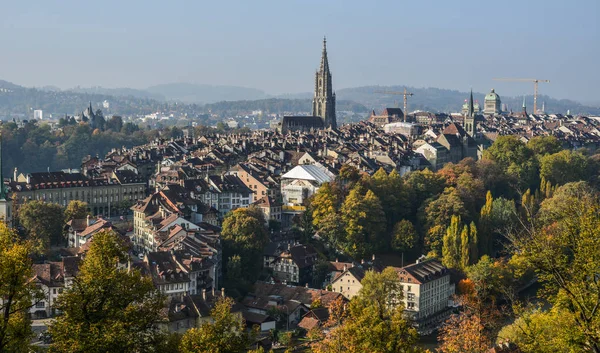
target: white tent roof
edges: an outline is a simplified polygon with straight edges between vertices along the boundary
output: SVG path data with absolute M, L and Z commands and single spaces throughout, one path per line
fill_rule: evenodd
M 298 165 L 288 172 L 282 176 L 282 178 L 289 179 L 295 179 L 308 180 L 315 181 L 320 184 L 327 182 L 329 182 L 333 179 L 333 175 L 330 172 L 323 168 L 315 165 Z

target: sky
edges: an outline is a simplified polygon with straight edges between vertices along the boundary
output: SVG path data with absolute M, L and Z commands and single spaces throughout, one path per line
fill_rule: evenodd
M 0 0 L 0 79 L 27 86 L 53 85 L 62 88 L 97 86 L 143 88 L 164 83 L 185 82 L 258 88 L 270 94 L 308 92 L 312 90 L 315 71 L 319 65 L 323 35 L 327 36 L 329 59 L 335 89 L 368 85 L 401 85 L 445 88 L 466 91 L 486 92 L 494 87 L 499 94 L 513 96 L 533 93 L 533 84 L 492 81 L 496 77 L 537 78 L 550 80 L 550 84 L 540 84 L 540 94 L 586 102 L 600 102 L 598 59 L 600 55 L 600 0 L 586 0 L 425 1 L 283 0 L 204 1 L 162 0 L 128 1 L 34 0 L 20 1 Z

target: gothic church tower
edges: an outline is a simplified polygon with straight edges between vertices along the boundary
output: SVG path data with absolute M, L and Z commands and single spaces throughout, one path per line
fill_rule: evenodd
M 471 89 L 469 102 L 468 111 L 465 117 L 464 118 L 464 126 L 465 130 L 469 136 L 474 137 L 477 130 L 476 123 L 476 118 L 474 108 L 473 94 Z
M 329 68 L 326 47 L 326 37 L 323 40 L 323 45 L 322 56 L 319 70 L 315 73 L 315 89 L 312 108 L 312 115 L 321 117 L 326 128 L 330 127 L 334 129 L 337 127 L 336 120 L 336 113 L 335 109 L 336 103 L 336 96 L 332 89 L 332 82 L 331 75 Z

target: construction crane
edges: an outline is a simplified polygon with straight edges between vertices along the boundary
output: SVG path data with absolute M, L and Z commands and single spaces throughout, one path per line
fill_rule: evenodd
M 406 122 L 406 118 L 408 113 L 407 110 L 407 97 L 409 96 L 413 96 L 414 94 L 410 92 L 408 92 L 405 87 L 403 92 L 399 92 L 401 91 L 375 91 L 374 93 L 388 94 L 391 95 L 401 95 L 403 96 L 404 110 L 404 122 Z
M 521 78 L 495 78 L 492 80 L 501 81 L 510 81 L 529 82 L 533 82 L 534 84 L 534 94 L 533 113 L 537 115 L 537 102 L 538 84 L 539 82 L 548 83 L 551 81 L 547 80 L 535 79 Z

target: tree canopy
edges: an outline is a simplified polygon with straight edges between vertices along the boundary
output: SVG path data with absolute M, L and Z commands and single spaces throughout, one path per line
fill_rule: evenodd
M 62 312 L 50 326 L 49 331 L 52 337 L 51 352 L 150 352 L 157 351 L 164 337 L 156 326 L 162 319 L 160 312 L 164 303 L 164 298 L 155 288 L 151 278 L 142 276 L 138 270 L 130 269 L 127 265 L 130 260 L 125 246 L 121 239 L 112 231 L 102 231 L 94 235 L 90 248 L 80 266 L 79 272 L 72 282 L 72 287 L 62 294 L 56 302 L 56 308 Z

